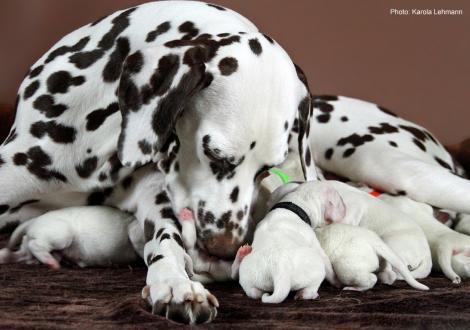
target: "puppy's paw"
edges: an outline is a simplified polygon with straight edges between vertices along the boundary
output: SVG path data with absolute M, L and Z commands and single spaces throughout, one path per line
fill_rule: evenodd
M 170 278 L 147 285 L 142 291 L 142 298 L 148 302 L 152 309 L 153 314 L 162 316 L 175 322 L 187 324 L 198 324 L 210 322 L 216 317 L 219 304 L 215 296 L 203 287 L 201 283 L 192 281 L 188 279 L 176 278 Z
M 316 299 L 320 296 L 319 295 L 317 291 L 317 288 L 305 288 L 298 291 L 297 292 L 294 298 L 296 300 L 311 300 Z

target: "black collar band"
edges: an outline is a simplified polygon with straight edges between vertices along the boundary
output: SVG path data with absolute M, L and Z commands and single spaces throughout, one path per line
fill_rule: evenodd
M 286 209 L 292 212 L 297 215 L 300 219 L 310 226 L 311 226 L 311 221 L 309 217 L 305 211 L 302 208 L 295 204 L 291 202 L 280 202 L 276 204 L 271 208 L 271 211 L 275 209 L 280 208 Z

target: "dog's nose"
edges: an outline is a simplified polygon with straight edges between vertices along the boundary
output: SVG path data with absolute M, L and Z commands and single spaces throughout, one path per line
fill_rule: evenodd
M 238 249 L 242 244 L 238 241 L 233 239 L 232 237 L 228 237 L 222 234 L 206 237 L 202 241 L 203 245 L 205 249 L 210 255 L 226 260 L 230 260 L 234 258 Z

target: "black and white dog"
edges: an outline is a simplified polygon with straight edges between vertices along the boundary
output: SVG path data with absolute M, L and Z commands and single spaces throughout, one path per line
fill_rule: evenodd
M 305 76 L 273 39 L 259 32 L 255 25 L 235 12 L 216 5 L 187 1 L 169 1 L 148 3 L 112 14 L 77 30 L 66 36 L 32 66 L 19 90 L 16 119 L 10 135 L 0 149 L 0 228 L 30 219 L 52 209 L 81 205 L 108 205 L 133 213 L 144 229 L 146 240 L 144 255 L 149 268 L 144 295 L 155 313 L 180 322 L 199 323 L 212 320 L 216 315 L 217 300 L 199 282 L 191 280 L 185 270 L 186 251 L 180 235 L 178 215 L 189 210 L 194 214 L 197 237 L 195 249 L 201 258 L 216 263 L 233 258 L 238 248 L 252 237 L 254 226 L 249 220 L 251 204 L 256 195 L 256 184 L 267 169 L 284 161 L 290 149 L 292 155 L 300 155 L 303 177 L 308 180 L 316 179 L 314 160 L 327 169 L 391 192 L 406 193 L 411 197 L 440 207 L 470 213 L 470 183 L 450 173 L 455 167 L 435 138 L 420 129 L 387 123 L 393 117 L 383 117 L 377 107 L 370 105 L 367 115 L 361 114 L 359 106 L 346 115 L 336 118 L 341 107 L 348 108 L 357 103 L 351 99 L 318 98 L 312 103 Z M 163 188 L 160 183 L 161 173 L 165 174 Z M 432 227 L 426 234 L 437 233 Z M 453 244 L 450 236 L 445 244 Z M 309 119 L 316 111 L 316 120 Z M 410 144 L 418 149 L 408 150 Z

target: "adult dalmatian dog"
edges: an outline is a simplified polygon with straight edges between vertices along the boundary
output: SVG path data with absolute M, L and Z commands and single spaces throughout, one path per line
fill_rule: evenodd
M 298 157 L 304 180 L 316 179 L 314 157 L 325 168 L 366 183 L 375 183 L 385 191 L 405 190 L 409 196 L 440 207 L 470 213 L 469 197 L 447 188 L 448 198 L 440 191 L 433 192 L 426 177 L 415 182 L 426 185 L 418 189 L 402 178 L 406 171 L 417 172 L 406 157 L 401 157 L 405 142 L 396 148 L 387 141 L 388 157 L 382 161 L 376 154 L 385 146 L 373 137 L 382 131 L 388 134 L 392 128 L 381 124 L 391 118 L 370 117 L 375 132 L 355 132 L 358 128 L 368 130 L 361 121 L 360 113 L 355 126 L 353 117 L 334 119 L 342 99 L 321 98 L 312 100 L 304 74 L 274 40 L 258 31 L 255 25 L 237 13 L 217 5 L 187 1 L 150 2 L 117 12 L 76 30 L 63 38 L 33 65 L 20 86 L 15 124 L 0 150 L 0 228 L 26 221 L 49 210 L 78 205 L 109 205 L 134 214 L 144 229 L 145 239 L 144 258 L 149 268 L 143 295 L 152 307 L 153 313 L 184 323 L 210 322 L 216 315 L 218 301 L 200 282 L 190 279 L 185 269 L 186 250 L 181 238 L 179 215 L 189 210 L 194 214 L 198 238 L 193 255 L 217 269 L 229 265 L 238 248 L 252 237 L 254 226 L 249 216 L 257 185 L 267 169 L 284 161 L 290 149 L 292 157 Z M 469 183 L 442 170 L 442 176 L 457 181 L 462 192 L 470 191 Z M 431 137 L 413 131 L 419 144 L 435 143 Z M 333 123 L 334 134 L 329 137 L 321 128 Z M 403 171 L 396 181 L 391 160 Z M 423 170 L 436 167 L 422 158 Z M 422 224 L 430 227 L 429 236 L 436 232 L 433 224 Z M 449 158 L 441 155 L 440 159 L 453 166 Z M 410 131 L 400 127 L 397 136 Z M 452 245 L 452 238 L 447 236 L 443 242 Z

